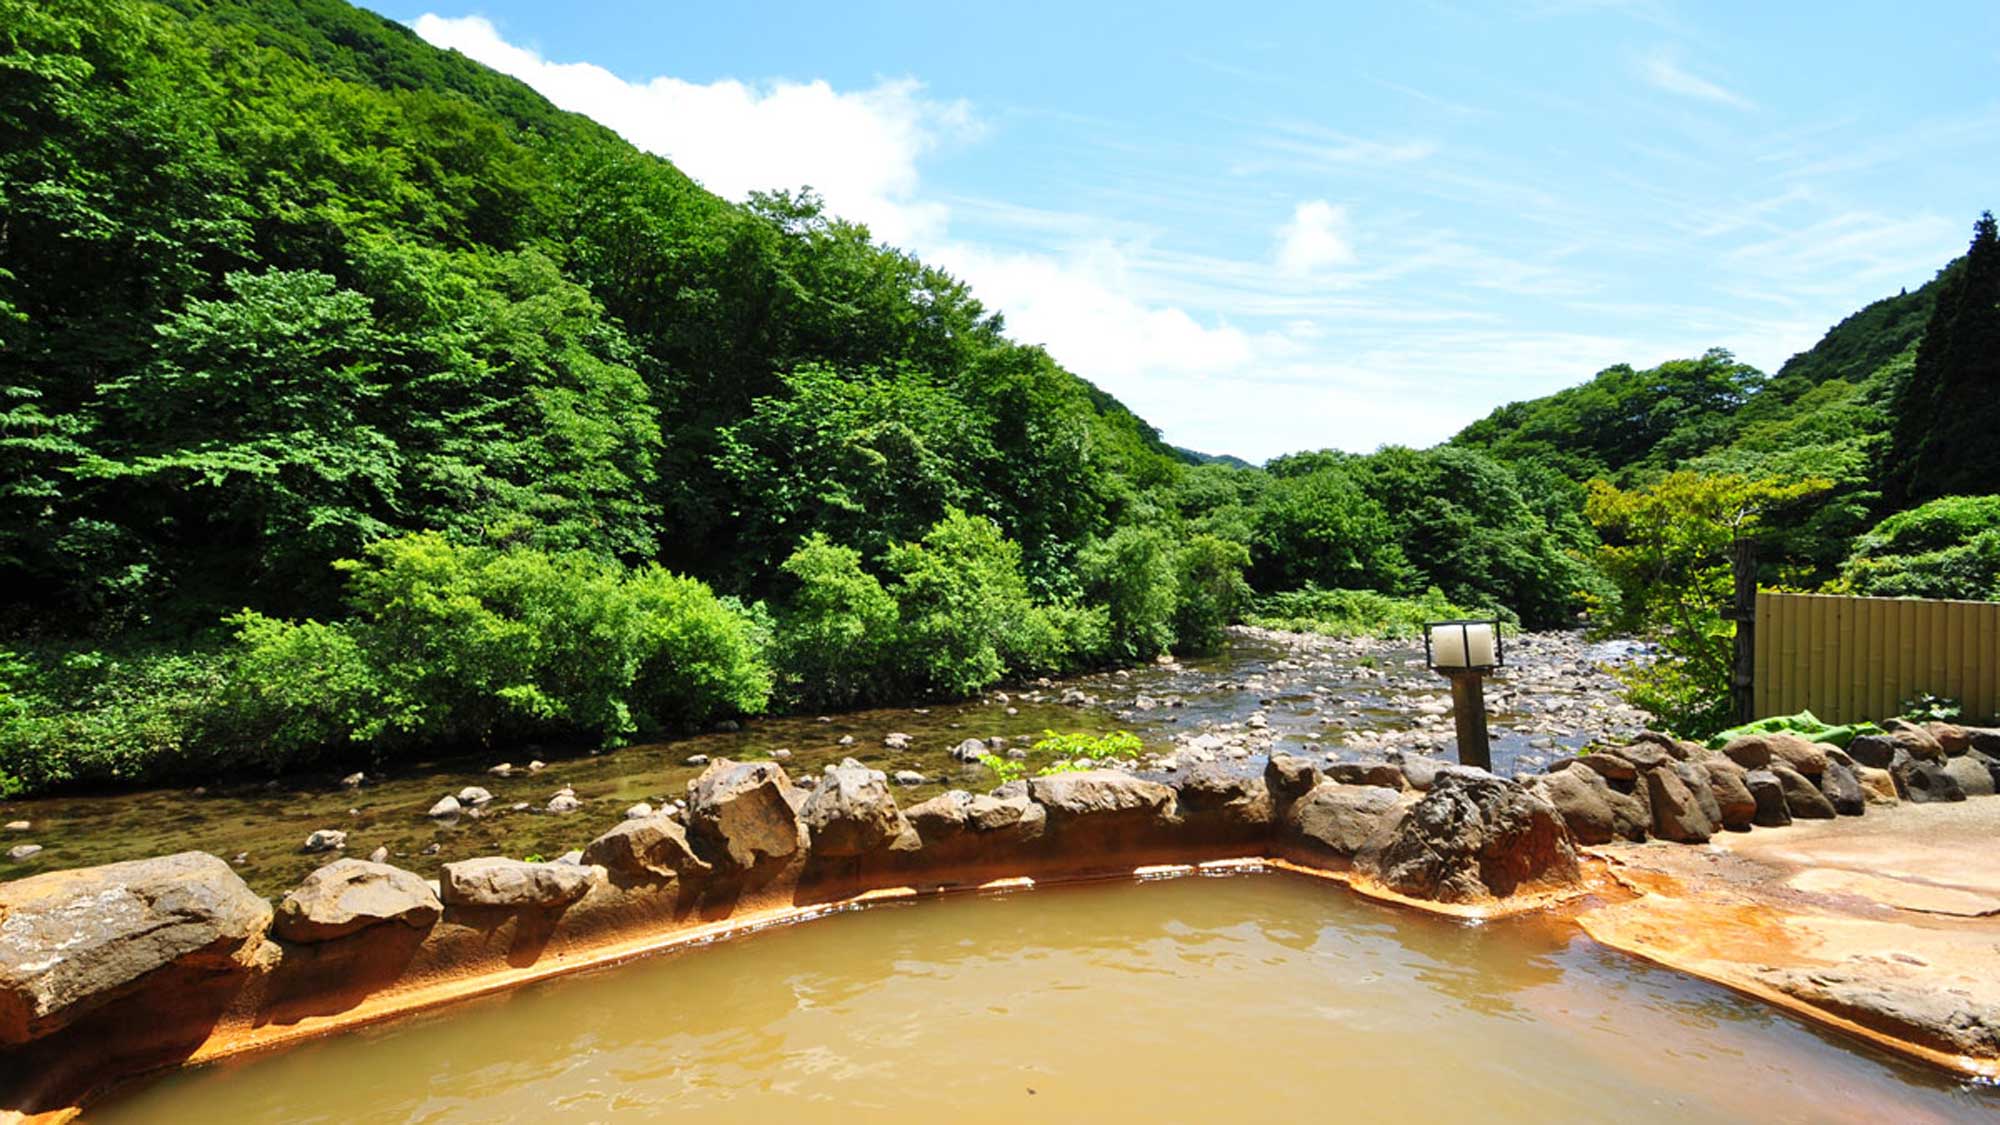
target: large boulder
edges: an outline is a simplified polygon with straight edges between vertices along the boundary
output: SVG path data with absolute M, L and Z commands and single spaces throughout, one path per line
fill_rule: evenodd
M 1582 754 L 1574 759 L 1567 759 L 1559 764 L 1566 768 L 1582 768 L 1591 770 L 1609 782 L 1636 783 L 1637 768 L 1632 761 L 1613 750 L 1601 750 Z
M 1942 768 L 1968 797 L 1994 795 L 1996 791 L 1996 780 L 2000 780 L 2000 762 L 1977 751 L 1969 751 L 1961 755 L 1950 758 Z
M 1203 762 L 1175 774 L 1172 785 L 1176 793 L 1176 806 L 1183 818 L 1192 823 L 1237 835 L 1262 831 L 1270 826 L 1274 818 L 1274 803 L 1263 775 L 1250 773 L 1222 762 Z
M 1533 779 L 1530 783 L 1540 795 L 1559 811 L 1575 842 L 1586 845 L 1604 844 L 1619 838 L 1633 838 L 1628 834 L 1636 826 L 1639 839 L 1643 839 L 1648 826 L 1621 823 L 1613 799 L 1624 796 L 1614 793 L 1603 776 L 1590 768 L 1563 768 Z
M 286 895 L 277 908 L 273 930 L 277 937 L 297 944 L 331 941 L 377 925 L 397 924 L 416 931 L 428 931 L 442 915 L 442 904 L 427 882 L 415 874 L 386 864 L 346 858 L 317 869 Z
M 1831 819 L 1837 815 L 1834 806 L 1815 784 L 1800 772 L 1774 760 L 1767 769 L 1779 781 L 1786 810 L 1792 819 Z
M 1786 802 L 1784 785 L 1769 767 L 1746 771 L 1745 782 L 1756 803 L 1756 810 L 1753 822 L 1758 827 L 1781 827 L 1791 824 L 1793 819 Z
M 148 976 L 170 967 L 202 973 L 229 974 L 247 972 L 263 942 L 273 916 L 271 904 L 251 891 L 224 861 L 202 852 L 186 852 L 164 857 L 52 872 L 0 884 L 0 1044 L 20 1044 L 63 1027 L 77 1017 L 142 986 Z
M 1274 751 L 1269 756 L 1265 771 L 1266 786 L 1274 801 L 1281 807 L 1305 795 L 1322 782 L 1323 776 L 1316 762 L 1310 758 L 1282 751 Z
M 1900 804 L 1899 790 L 1895 778 L 1888 770 L 1856 765 L 1854 772 L 1867 804 L 1887 807 Z
M 1558 809 L 1525 787 L 1476 770 L 1442 769 L 1428 794 L 1410 806 L 1393 828 L 1373 838 L 1356 858 L 1357 869 L 1393 891 L 1413 897 L 1449 902 L 1476 902 L 1537 888 L 1575 885 L 1580 878 L 1574 844 Z
M 1956 777 L 1936 761 L 1908 759 L 1905 768 L 1895 774 L 1906 797 L 1911 803 L 1946 803 L 1966 800 L 1966 794 Z
M 656 814 L 625 820 L 587 844 L 581 859 L 584 864 L 601 866 L 611 871 L 660 880 L 687 879 L 707 874 L 713 866 L 696 854 L 683 826 L 670 815 Z
M 1853 816 L 1864 815 L 1866 803 L 1866 797 L 1854 772 L 1841 762 L 1829 760 L 1825 771 L 1819 779 L 1818 787 L 1839 815 Z
M 809 833 L 814 854 L 829 857 L 850 857 L 886 851 L 910 829 L 908 823 L 888 790 L 886 775 L 849 757 L 837 766 L 828 766 L 801 808 L 801 818 Z
M 1721 827 L 1697 796 L 1707 794 L 1706 776 L 1692 782 L 1678 770 L 1666 767 L 1644 770 L 1642 776 L 1653 818 L 1652 833 L 1660 839 L 1684 843 L 1705 843 Z M 1714 798 L 1710 796 L 1708 806 L 1714 806 Z
M 1312 850 L 1350 859 L 1398 816 L 1403 806 L 1397 790 L 1381 786 L 1353 785 L 1328 780 L 1294 803 L 1287 811 L 1285 821 L 1287 837 L 1302 843 Z
M 1745 781 L 1746 768 L 1721 754 L 1709 753 L 1699 759 L 1699 764 L 1706 772 L 1711 793 L 1716 803 L 1722 827 L 1733 830 L 1746 830 L 1753 825 L 1757 804 Z
M 1338 762 L 1327 765 L 1323 772 L 1329 780 L 1348 785 L 1381 787 L 1399 790 L 1405 785 L 1405 776 L 1401 766 L 1385 759 L 1376 758 L 1347 762 Z
M 1027 796 L 1024 785 L 1004 789 L 1001 793 L 976 795 L 955 789 L 911 807 L 904 816 L 926 848 L 959 839 L 978 839 L 982 850 L 1016 846 L 1039 838 L 1046 828 L 1047 812 Z
M 605 873 L 601 867 L 554 862 L 531 862 L 501 857 L 484 857 L 444 864 L 440 886 L 443 903 L 459 906 L 552 909 L 564 908 L 582 898 Z
M 1921 724 L 1923 730 L 1931 736 L 1940 746 L 1943 752 L 1949 756 L 1957 756 L 1972 748 L 1972 735 L 1970 730 L 1957 724 L 1937 721 L 1932 721 Z
M 1777 732 L 1761 736 L 1771 754 L 1771 761 L 1804 776 L 1816 778 L 1822 774 L 1828 761 L 1826 747 L 1796 734 Z
M 1900 760 L 1907 760 L 1910 756 L 1897 739 L 1890 734 L 1863 734 L 1851 739 L 1845 751 L 1857 764 L 1874 768 L 1894 770 Z
M 1031 779 L 1029 791 L 1034 801 L 1045 808 L 1051 824 L 1059 827 L 1082 821 L 1146 824 L 1164 820 L 1175 809 L 1175 792 L 1168 786 L 1114 770 L 1099 769 L 1052 774 Z
M 1886 735 L 1892 738 L 1913 757 L 1922 760 L 1941 762 L 1946 758 L 1946 751 L 1939 739 L 1923 726 L 1898 718 L 1882 720 L 1881 725 Z
M 802 801 L 781 766 L 771 762 L 737 762 L 721 758 L 711 763 L 700 776 L 689 783 L 687 817 L 690 837 L 700 850 L 739 869 L 749 869 L 764 861 L 786 859 L 804 849 L 808 837 L 796 811 Z
M 1747 770 L 1764 769 L 1772 759 L 1770 746 L 1761 735 L 1746 735 L 1730 740 L 1721 748 L 1720 753 Z

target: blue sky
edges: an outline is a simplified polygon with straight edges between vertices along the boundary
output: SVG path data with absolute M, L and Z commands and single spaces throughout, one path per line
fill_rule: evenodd
M 1077 5 L 551 3 L 473 0 L 469 6 L 386 12 L 598 119 L 727 195 L 811 183 L 841 213 L 964 278 L 1024 338 L 1112 392 L 1182 445 L 1259 459 L 1295 449 L 1434 443 L 1497 405 L 1569 385 L 1616 361 L 1647 365 L 1721 345 L 1769 371 L 1862 303 L 1922 283 L 1966 245 L 1977 212 L 2000 204 L 2000 4 L 1681 4 L 1640 0 L 1520 0 L 1508 3 Z

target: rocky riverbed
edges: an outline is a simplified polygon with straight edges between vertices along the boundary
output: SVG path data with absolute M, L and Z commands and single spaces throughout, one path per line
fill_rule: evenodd
M 1408 641 L 1340 639 L 1239 628 L 1216 656 L 1007 686 L 970 700 L 933 705 L 751 720 L 688 738 L 594 753 L 542 746 L 516 746 L 456 759 L 300 775 L 278 781 L 0 802 L 8 858 L 0 861 L 0 879 L 194 849 L 222 856 L 259 892 L 278 893 L 336 855 L 425 865 L 485 855 L 558 857 L 580 846 L 589 833 L 576 821 L 669 808 L 711 759 L 772 760 L 805 780 L 849 756 L 886 773 L 907 804 L 956 788 L 981 792 L 999 780 L 976 757 L 987 752 L 1045 766 L 1029 749 L 1043 732 L 1131 730 L 1144 741 L 1144 753 L 1121 768 L 1161 777 L 1205 761 L 1237 762 L 1252 770 L 1275 748 L 1332 763 L 1365 759 L 1456 760 L 1447 681 L 1424 668 L 1421 646 Z M 1608 668 L 1645 654 L 1630 642 L 1591 643 L 1577 633 L 1540 633 L 1508 638 L 1505 667 L 1487 685 L 1496 774 L 1532 773 L 1590 743 L 1623 741 L 1643 727 L 1643 716 L 1622 702 Z

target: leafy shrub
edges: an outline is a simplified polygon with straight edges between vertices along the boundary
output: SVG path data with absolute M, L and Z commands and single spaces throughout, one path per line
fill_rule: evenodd
M 1250 563 L 1250 553 L 1243 544 L 1206 534 L 1196 534 L 1176 552 L 1176 605 L 1173 624 L 1174 648 L 1185 653 L 1207 653 L 1222 647 L 1227 625 L 1236 621 L 1250 604 L 1253 594 L 1243 574 Z
M 1177 551 L 1164 533 L 1157 529 L 1127 526 L 1086 547 L 1079 555 L 1078 564 L 1088 598 L 1108 610 L 1109 656 L 1119 660 L 1146 659 L 1169 649 L 1175 641 L 1175 619 L 1179 604 Z
M 980 755 L 979 761 L 984 767 L 993 772 L 1002 784 L 1025 777 L 1028 767 L 1027 762 L 1009 759 L 992 753 Z
M 313 621 L 289 622 L 246 611 L 229 620 L 236 627 L 234 657 L 222 698 L 222 711 L 227 715 L 228 737 L 250 757 L 286 765 L 377 736 L 388 723 L 382 707 L 383 687 L 376 670 L 350 628 Z
M 1059 759 L 1082 760 L 1092 763 L 1135 758 L 1143 751 L 1143 744 L 1138 736 L 1126 731 L 1119 731 L 1098 735 L 1080 732 L 1060 734 L 1046 729 L 1043 737 L 1035 742 L 1030 749 L 1030 754 Z
M 46 650 L 12 661 L 4 672 L 8 714 L 0 720 L 0 774 L 6 775 L 5 787 L 15 791 L 34 791 L 71 783 L 128 781 L 181 770 L 210 761 L 208 734 L 225 677 L 226 659 L 211 651 L 178 652 L 144 649 L 113 653 L 85 650 Z
M 900 610 L 899 654 L 905 682 L 917 691 L 953 696 L 966 696 L 998 680 L 1007 670 L 1053 670 L 1063 663 L 1062 638 L 1045 613 L 1033 603 L 1020 570 L 1020 549 L 989 520 L 954 511 L 931 527 L 920 542 L 899 544 L 889 550 L 886 566 L 897 577 L 891 590 Z
M 1860 595 L 1974 599 L 2000 598 L 2000 496 L 1948 496 L 1886 518 L 1857 539 L 1835 588 Z
M 1252 546 L 1254 584 L 1261 590 L 1283 590 L 1308 586 L 1370 589 L 1392 593 L 1408 588 L 1415 574 L 1395 535 L 1395 527 L 1381 504 L 1367 495 L 1344 463 L 1311 460 L 1321 455 L 1299 455 L 1296 475 L 1281 475 L 1259 500 Z M 1287 471 L 1281 462 L 1272 471 Z
M 863 569 L 859 553 L 816 533 L 808 537 L 780 568 L 797 586 L 779 613 L 774 655 L 784 696 L 797 704 L 812 707 L 841 707 L 882 698 L 890 692 L 895 677 L 894 658 L 899 620 L 897 603 L 876 577 Z

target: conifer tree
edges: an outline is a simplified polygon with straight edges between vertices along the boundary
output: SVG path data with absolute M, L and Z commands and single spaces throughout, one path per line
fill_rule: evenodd
M 2000 487 L 1992 456 L 1994 439 L 2000 432 L 2000 237 L 1991 211 L 1976 222 L 1971 247 L 1957 272 L 1946 277 L 1910 375 L 1897 395 L 1890 459 L 1884 469 L 1886 499 L 1897 509 L 1944 495 L 1989 493 Z

